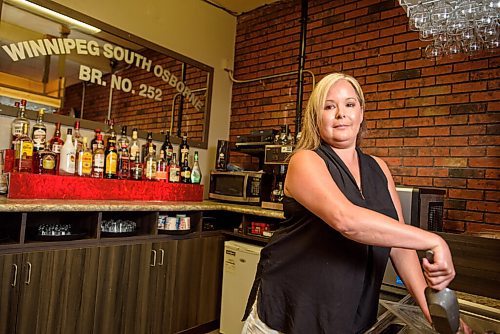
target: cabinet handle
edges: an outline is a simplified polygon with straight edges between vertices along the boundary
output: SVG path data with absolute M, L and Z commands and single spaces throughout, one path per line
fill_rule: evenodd
M 11 284 L 12 287 L 15 287 L 17 284 L 17 280 L 18 268 L 17 264 L 12 264 L 13 270 L 14 268 L 13 277 L 13 282 Z
M 162 249 L 160 249 L 161 254 L 161 258 L 160 261 L 159 266 L 162 266 L 164 263 L 164 259 L 165 251 Z
M 153 257 L 152 262 L 151 264 L 150 262 L 150 266 L 152 267 L 155 267 L 156 263 L 156 257 L 157 253 L 156 250 L 152 250 Z
M 27 262 L 28 271 L 27 272 L 25 284 L 28 285 L 30 284 L 31 280 L 31 276 L 32 264 L 28 261 Z

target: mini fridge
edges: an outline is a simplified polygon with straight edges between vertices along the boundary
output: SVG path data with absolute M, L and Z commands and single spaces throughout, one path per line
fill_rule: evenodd
M 255 277 L 257 266 L 260 256 L 261 247 L 255 245 L 234 241 L 225 241 L 222 291 L 221 312 L 220 327 L 219 332 L 225 334 L 240 334 L 243 326 L 242 319 L 249 294 Z

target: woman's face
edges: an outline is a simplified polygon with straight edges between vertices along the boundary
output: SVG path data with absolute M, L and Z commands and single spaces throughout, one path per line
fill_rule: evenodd
M 356 138 L 363 120 L 363 111 L 357 94 L 353 86 L 346 80 L 341 79 L 331 86 L 327 94 L 325 104 L 324 102 L 321 118 L 320 135 L 323 140 L 330 145 L 337 148 L 344 148 L 355 147 L 356 143 Z

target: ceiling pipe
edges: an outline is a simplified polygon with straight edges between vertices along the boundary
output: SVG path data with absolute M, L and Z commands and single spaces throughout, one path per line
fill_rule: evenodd
M 308 11 L 308 0 L 301 0 L 301 17 L 300 21 L 301 25 L 300 36 L 299 63 L 298 76 L 296 102 L 296 113 L 295 122 L 296 126 L 295 131 L 295 137 L 297 138 L 301 130 L 302 111 L 304 78 L 303 74 L 306 55 L 306 35 L 307 31 Z

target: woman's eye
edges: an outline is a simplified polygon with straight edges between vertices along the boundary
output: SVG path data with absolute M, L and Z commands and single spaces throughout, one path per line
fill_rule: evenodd
M 330 110 L 334 109 L 334 105 L 327 105 L 323 108 L 326 110 Z
M 355 107 L 355 103 L 349 103 L 345 106 L 350 107 L 352 107 L 350 108 Z

